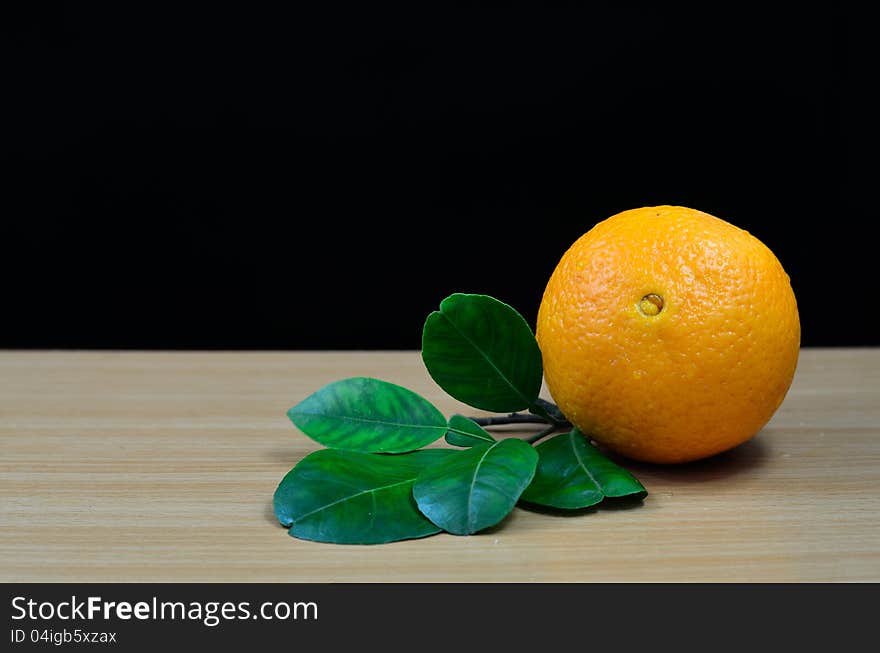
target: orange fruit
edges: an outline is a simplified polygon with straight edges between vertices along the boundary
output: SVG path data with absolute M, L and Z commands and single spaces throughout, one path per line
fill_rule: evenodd
M 577 240 L 563 256 L 547 284 L 539 310 L 536 333 L 542 354 L 547 387 L 560 409 L 575 426 L 601 444 L 634 459 L 662 464 L 697 460 L 730 449 L 757 434 L 781 404 L 793 378 L 799 354 L 800 328 L 795 297 L 787 274 L 771 250 L 746 231 L 706 213 L 676 205 L 632 209 L 605 219 Z

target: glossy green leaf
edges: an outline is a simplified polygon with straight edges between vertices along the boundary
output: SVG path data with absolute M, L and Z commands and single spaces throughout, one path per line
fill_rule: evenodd
M 527 408 L 537 400 L 542 381 L 542 365 L 541 354 L 531 329 L 519 313 L 511 307 L 489 296 L 469 294 L 453 294 L 442 301 L 439 311 L 429 314 L 423 329 L 422 356 L 428 371 L 437 384 L 453 397 L 476 408 L 496 412 L 511 412 Z
M 496 440 L 484 429 L 469 418 L 459 415 L 454 415 L 449 419 L 448 430 L 445 439 L 449 444 L 460 447 L 471 447 L 479 444 L 494 443 Z
M 440 463 L 457 452 L 447 449 L 432 449 L 397 455 L 368 454 L 357 452 L 325 449 L 312 453 L 297 464 L 282 480 L 274 494 L 274 510 L 279 521 L 294 537 L 323 542 L 350 544 L 374 544 L 422 537 L 436 533 L 441 530 L 419 512 L 412 495 L 412 485 L 418 474 L 426 467 Z
M 508 515 L 534 475 L 538 457 L 536 451 L 524 441 L 513 438 L 489 444 L 478 444 L 467 450 L 460 451 L 438 463 L 426 468 L 419 476 L 413 486 L 413 494 L 421 512 L 435 524 L 448 532 L 460 535 L 471 534 L 498 523 Z
M 365 452 L 401 453 L 416 450 L 444 436 L 447 430 L 447 419 L 429 402 L 417 394 L 400 386 L 373 378 L 355 377 L 334 382 L 321 388 L 288 411 L 288 416 L 303 433 L 327 447 Z
M 523 501 L 557 508 L 568 509 L 584 508 L 599 503 L 606 497 L 624 497 L 643 498 L 648 494 L 639 481 L 627 471 L 602 455 L 579 430 L 574 429 L 570 432 L 558 435 L 543 442 L 536 447 L 539 458 L 537 469 L 533 480 L 522 496 Z

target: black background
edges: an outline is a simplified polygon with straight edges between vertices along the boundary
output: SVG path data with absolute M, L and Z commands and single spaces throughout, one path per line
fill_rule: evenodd
M 412 9 L 329 7 L 321 15 L 303 7 L 285 12 L 249 3 L 192 10 L 70 3 L 65 9 L 23 9 L 4 20 L 4 159 L 0 268 L 5 291 L 0 347 L 241 348 L 418 348 L 423 319 L 449 292 L 486 292 L 512 304 L 533 324 L 545 281 L 567 246 L 596 222 L 618 211 L 643 205 L 681 204 L 707 211 L 751 231 L 773 249 L 790 275 L 798 298 L 805 345 L 877 345 L 877 332 L 863 311 L 872 243 L 864 234 L 875 212 L 860 150 L 859 96 L 874 77 L 862 74 L 848 15 L 825 8 L 784 11 L 702 8 L 637 10 L 614 3 L 519 7 L 493 3 L 454 9 L 444 3 Z

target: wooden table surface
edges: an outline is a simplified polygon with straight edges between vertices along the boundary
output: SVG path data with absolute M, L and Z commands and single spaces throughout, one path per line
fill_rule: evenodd
M 286 409 L 325 383 L 351 375 L 369 375 L 397 382 L 424 394 L 446 413 L 468 411 L 432 383 L 415 352 L 214 353 L 0 352 L 0 581 L 815 581 L 880 581 L 880 349 L 802 350 L 794 386 L 773 420 L 756 438 L 727 454 L 681 467 L 626 463 L 651 493 L 641 506 L 560 516 L 518 509 L 500 526 L 471 538 L 447 535 L 377 546 L 339 546 L 295 540 L 275 522 L 270 502 L 277 483 L 295 463 L 318 446 L 296 430 L 285 416 Z

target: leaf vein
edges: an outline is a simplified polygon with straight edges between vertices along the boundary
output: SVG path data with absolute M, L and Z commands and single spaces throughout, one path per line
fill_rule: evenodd
M 345 421 L 379 424 L 389 426 L 410 428 L 417 429 L 437 429 L 446 428 L 446 425 L 436 424 L 438 425 L 412 424 L 372 419 L 349 416 L 341 415 L 336 415 L 324 413 L 315 413 L 298 411 L 293 414 L 314 417 L 320 417 Z
M 575 440 L 575 435 L 576 431 L 572 430 L 569 434 L 569 439 L 572 449 L 579 464 L 589 478 L 604 496 L 604 490 L 598 481 L 585 464 L 577 448 Z M 592 446 L 591 444 L 586 446 Z
M 487 437 L 482 434 L 478 434 L 469 432 L 452 427 L 448 427 L 447 430 L 457 434 L 481 440 L 487 442 L 496 442 L 495 438 Z
M 472 497 L 477 477 L 481 466 L 488 455 L 495 447 L 501 444 L 501 442 L 497 442 L 497 443 L 487 448 L 475 467 L 470 486 L 466 505 L 467 507 L 467 520 L 468 532 L 473 531 L 473 513 L 471 509 Z
M 384 486 L 364 490 L 351 495 L 345 496 L 330 503 L 319 507 L 293 520 L 293 524 L 322 511 L 326 510 L 336 505 L 369 493 L 375 493 L 379 491 L 385 490 L 408 483 L 412 483 L 414 479 L 405 479 L 405 480 Z M 375 497 L 372 498 L 375 502 Z
M 487 354 L 464 332 L 446 315 L 441 313 L 453 327 L 484 359 L 498 375 L 520 398 L 527 406 L 531 402 L 520 389 L 515 386 L 508 378 L 495 364 Z

